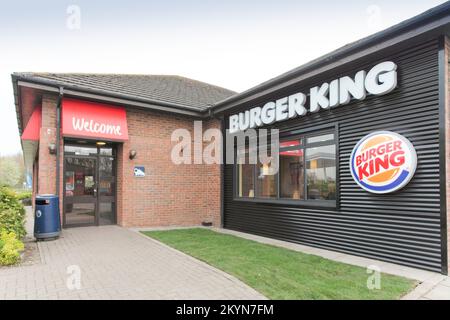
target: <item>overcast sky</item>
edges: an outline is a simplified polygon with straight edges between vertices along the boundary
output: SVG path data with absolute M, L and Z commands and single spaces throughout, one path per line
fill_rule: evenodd
M 0 3 L 0 131 L 0 155 L 20 152 L 20 141 L 17 127 L 10 74 L 14 72 L 34 71 L 39 72 L 131 73 L 144 74 L 176 74 L 207 82 L 237 91 L 242 91 L 298 66 L 350 42 L 354 41 L 395 24 L 446 1 L 422 0 L 394 1 L 323 1 L 281 0 L 173 1 L 169 0 L 151 1 L 75 1 L 20 1 L 16 0 Z

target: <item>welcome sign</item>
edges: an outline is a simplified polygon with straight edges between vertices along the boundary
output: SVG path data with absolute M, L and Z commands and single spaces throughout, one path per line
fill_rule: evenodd
M 93 102 L 71 99 L 63 99 L 62 106 L 62 135 L 68 137 L 84 137 L 99 140 L 97 139 L 117 141 L 124 141 L 128 140 L 128 131 L 126 117 L 126 110 L 122 107 L 117 107 Z

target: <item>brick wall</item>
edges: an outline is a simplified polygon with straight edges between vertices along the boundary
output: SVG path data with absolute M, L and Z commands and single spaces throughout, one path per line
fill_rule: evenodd
M 42 98 L 42 119 L 40 133 L 39 147 L 37 161 L 34 166 L 36 171 L 37 183 L 36 192 L 39 194 L 56 194 L 56 155 L 49 153 L 49 145 L 56 143 L 56 108 L 58 96 L 53 94 L 44 94 Z M 60 188 L 60 195 L 63 195 L 63 183 L 62 179 L 63 175 L 63 155 L 61 152 L 60 159 L 60 175 L 61 179 Z M 62 209 L 63 200 L 60 196 L 61 220 L 62 222 Z M 63 142 L 61 139 L 60 144 L 61 151 L 63 146 Z
M 129 227 L 134 226 L 180 226 L 199 225 L 203 221 L 211 221 L 216 226 L 220 226 L 220 165 L 193 164 L 189 165 L 176 165 L 172 163 L 170 156 L 172 147 L 171 134 L 176 128 L 184 128 L 189 130 L 193 140 L 193 120 L 186 118 L 144 110 L 127 109 L 127 117 L 129 133 L 129 141 L 118 145 L 117 168 L 117 220 L 118 224 Z M 56 156 L 49 154 L 48 145 L 55 142 L 56 136 L 56 111 L 57 95 L 44 95 L 42 103 L 42 126 L 40 136 L 40 142 L 38 164 L 38 193 L 55 193 L 56 165 Z M 146 176 L 142 178 L 134 177 L 134 165 L 145 165 Z M 220 122 L 216 120 L 208 120 L 203 123 L 204 130 L 220 126 Z M 63 181 L 63 152 L 61 152 L 60 168 L 61 172 L 60 194 L 62 195 Z M 137 151 L 137 158 L 129 160 L 129 152 L 132 148 Z
M 175 143 L 171 143 L 171 134 L 175 129 L 184 128 L 189 130 L 193 140 L 193 120 L 182 118 L 175 116 L 148 111 L 127 110 L 127 117 L 129 133 L 129 141 L 125 142 L 118 150 L 118 193 L 123 195 L 118 200 L 118 224 L 125 226 L 140 226 L 199 225 L 203 221 L 212 221 L 217 227 L 220 223 L 220 165 L 195 164 L 187 165 L 183 164 L 177 165 L 172 162 L 170 157 L 172 148 Z M 134 177 L 133 170 L 135 165 L 145 166 L 146 174 L 144 178 Z M 219 122 L 215 120 L 203 122 L 203 130 L 219 126 Z M 129 150 L 137 150 L 137 156 L 134 160 L 129 160 Z
M 55 143 L 56 137 L 56 105 L 57 97 L 52 95 L 44 95 L 42 101 L 42 123 L 40 131 L 40 138 L 38 156 L 39 166 L 38 175 L 38 194 L 56 193 L 55 187 L 56 171 L 56 159 L 55 155 L 51 155 L 48 148 L 51 143 Z

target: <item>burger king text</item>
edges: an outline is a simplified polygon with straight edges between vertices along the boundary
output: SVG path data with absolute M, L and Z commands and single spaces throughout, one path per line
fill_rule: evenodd
M 367 149 L 355 158 L 359 180 L 361 180 L 365 177 L 370 177 L 379 173 L 383 170 L 387 170 L 393 167 L 398 167 L 404 164 L 405 160 L 404 152 L 401 141 L 390 141 L 371 148 Z
M 387 61 L 378 64 L 373 67 L 367 72 L 363 70 L 356 73 L 353 79 L 348 76 L 341 77 L 330 82 L 326 82 L 319 86 L 311 88 L 309 92 L 309 111 L 306 106 L 307 96 L 303 93 L 299 92 L 283 98 L 265 103 L 263 107 L 255 107 L 249 110 L 229 116 L 229 132 L 232 133 L 270 124 L 272 123 L 306 115 L 308 111 L 312 113 L 324 109 L 332 108 L 347 104 L 353 99 L 362 100 L 366 98 L 367 93 L 375 95 L 382 95 L 391 92 L 397 85 L 397 65 L 393 62 Z

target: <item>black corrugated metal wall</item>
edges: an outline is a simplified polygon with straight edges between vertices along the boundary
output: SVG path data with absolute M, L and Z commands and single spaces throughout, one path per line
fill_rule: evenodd
M 241 111 L 295 92 L 308 92 L 309 88 L 345 75 L 352 75 L 357 71 L 363 69 L 367 70 L 378 62 L 390 60 L 398 64 L 398 88 L 387 95 L 378 97 L 368 96 L 366 100 L 277 124 L 279 128 L 283 132 L 330 124 L 338 124 L 339 169 L 337 173 L 339 192 L 337 209 L 303 208 L 299 205 L 286 205 L 237 201 L 233 200 L 233 166 L 225 165 L 224 184 L 224 227 L 245 232 L 378 259 L 441 272 L 441 250 L 439 149 L 438 40 L 433 40 L 391 55 L 381 56 L 329 75 L 302 83 L 271 96 L 242 106 Z M 417 150 L 418 165 L 415 176 L 405 188 L 392 194 L 381 195 L 371 194 L 358 187 L 351 177 L 348 164 L 352 148 L 363 136 L 376 130 L 390 130 L 403 135 L 409 139 Z

